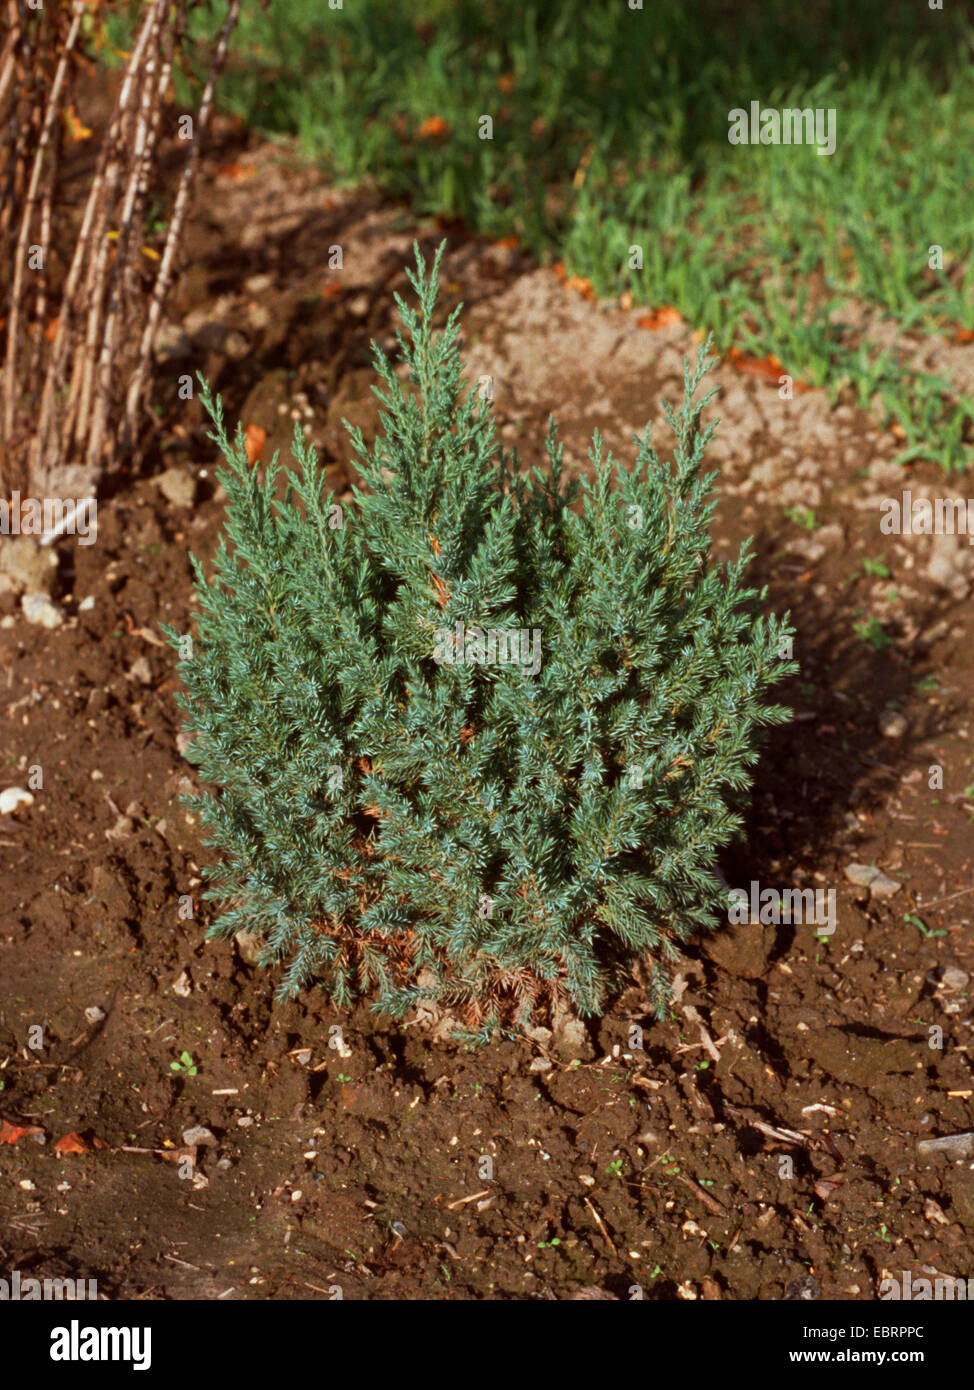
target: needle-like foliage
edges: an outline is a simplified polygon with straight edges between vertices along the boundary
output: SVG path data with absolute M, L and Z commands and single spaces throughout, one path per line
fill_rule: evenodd
M 700 471 L 712 428 L 699 429 L 706 350 L 685 374 L 683 403 L 666 417 L 676 439 L 673 462 L 661 462 L 645 432 L 630 470 L 616 463 L 594 436 L 591 480 L 566 480 L 553 422 L 548 429 L 546 468 L 528 469 L 497 445 L 490 409 L 464 378 L 457 309 L 439 334 L 432 331 L 441 247 L 429 275 L 417 247 L 416 312 L 399 298 L 401 375 L 375 345 L 381 435 L 370 453 L 358 431 L 351 438 L 364 486 L 345 510 L 326 491 L 313 452 L 295 432 L 295 472 L 280 495 L 276 457 L 263 478 L 248 464 L 242 430 L 228 440 L 219 404 L 203 393 L 226 462 L 227 523 L 209 580 L 197 562 L 199 629 L 181 665 L 195 762 L 213 790 L 196 801 L 221 852 L 206 895 L 225 905 L 210 934 L 261 933 L 286 995 L 318 978 L 340 1002 L 373 991 L 375 1006 L 401 1016 L 422 998 L 436 998 L 475 1029 L 527 1020 L 534 1006 L 571 1002 L 584 1014 L 597 1013 L 637 959 L 647 961 L 657 1012 L 665 1011 L 668 970 L 679 942 L 712 925 L 727 896 L 715 871 L 717 853 L 738 828 L 762 729 L 789 717 L 765 695 L 794 665 L 785 658 L 787 626 L 755 611 L 763 595 L 742 585 L 748 547 L 726 570 L 709 564 L 713 476 Z

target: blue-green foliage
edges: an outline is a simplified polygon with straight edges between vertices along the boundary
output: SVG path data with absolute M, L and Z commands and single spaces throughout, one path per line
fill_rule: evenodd
M 583 1013 L 596 1013 L 637 958 L 649 958 L 656 1010 L 665 1009 L 667 969 L 680 941 L 713 924 L 724 895 L 714 872 L 716 854 L 740 824 L 739 794 L 749 789 L 759 727 L 783 722 L 788 711 L 763 702 L 768 686 L 794 668 L 778 654 L 786 626 L 753 613 L 759 594 L 741 584 L 747 549 L 727 571 L 708 565 L 713 476 L 700 471 L 711 428 L 698 429 L 706 350 L 685 374 L 684 404 L 666 415 L 677 440 L 672 464 L 660 462 L 645 433 L 629 472 L 592 442 L 593 481 L 567 481 L 553 423 L 548 430 L 546 469 L 528 469 L 498 446 L 490 410 L 463 378 L 457 310 L 439 335 L 431 330 L 442 246 L 429 276 L 417 247 L 419 313 L 398 298 L 405 383 L 376 346 L 381 435 L 370 454 L 357 430 L 351 434 L 364 489 L 343 514 L 297 429 L 283 500 L 278 499 L 276 457 L 262 482 L 247 461 L 242 431 L 227 439 L 220 405 L 203 393 L 224 455 L 227 521 L 209 581 L 196 561 L 200 614 L 193 654 L 181 664 L 195 763 L 215 791 L 195 801 L 223 853 L 206 896 L 226 906 L 210 934 L 257 931 L 266 937 L 265 961 L 284 964 L 281 992 L 290 995 L 316 977 L 343 1003 L 358 991 L 374 991 L 376 1007 L 401 1015 L 421 997 L 437 997 L 476 1023 L 524 1020 L 537 1001 L 571 998 Z M 540 633 L 541 665 L 444 661 L 443 632 L 473 628 Z

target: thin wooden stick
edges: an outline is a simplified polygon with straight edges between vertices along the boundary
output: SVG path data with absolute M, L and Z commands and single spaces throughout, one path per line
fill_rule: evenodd
M 175 195 L 165 242 L 150 295 L 143 292 L 148 275 L 140 250 L 164 125 L 163 112 L 178 52 L 184 51 L 187 0 L 151 0 L 142 7 L 108 127 L 101 142 L 60 298 L 52 302 L 48 259 L 60 246 L 57 234 L 64 135 L 60 123 L 72 99 L 72 84 L 85 61 L 80 27 L 91 0 L 61 0 L 31 14 L 22 0 L 0 0 L 0 119 L 6 140 L 0 137 L 0 243 L 13 270 L 5 288 L 6 342 L 0 352 L 6 365 L 0 390 L 0 474 L 5 484 L 15 468 L 45 492 L 57 490 L 65 468 L 81 465 L 94 483 L 120 446 L 125 448 L 136 434 L 164 302 L 173 278 L 179 239 L 184 229 L 203 137 L 209 125 L 216 83 L 240 9 L 240 0 L 229 0 L 197 116 L 197 128 Z M 29 248 L 37 242 L 41 275 L 27 276 Z M 121 0 L 109 0 L 100 9 L 98 21 Z M 111 412 L 120 405 L 118 427 Z
M 104 287 L 106 281 L 111 244 L 104 229 L 109 221 L 122 174 L 121 149 L 132 145 L 132 131 L 126 128 L 127 120 L 138 108 L 138 101 L 129 107 L 129 98 L 140 96 L 143 55 L 151 37 L 164 0 L 155 0 L 146 16 L 131 55 L 118 107 L 119 112 L 116 151 L 106 179 L 107 196 L 101 234 L 95 239 L 96 253 L 89 283 L 89 319 L 86 340 L 82 383 L 76 418 L 72 423 L 75 437 L 86 437 L 89 432 L 89 418 L 99 374 L 99 344 L 103 339 L 102 318 L 106 308 Z M 62 435 L 62 447 L 66 443 Z
M 130 442 L 134 439 L 137 411 L 144 387 L 153 344 L 172 275 L 175 255 L 188 208 L 191 191 L 199 161 L 202 138 L 208 126 L 216 82 L 225 60 L 230 35 L 239 16 L 239 0 L 230 0 L 228 12 L 220 33 L 216 50 L 198 113 L 193 147 L 183 171 L 173 210 L 164 251 L 126 400 L 126 438 Z
M 150 125 L 147 109 L 151 96 L 157 55 L 152 51 L 157 43 L 160 29 L 169 0 L 156 0 L 147 18 L 149 52 L 145 63 L 141 64 L 141 89 L 135 115 L 135 138 L 132 161 L 119 225 L 114 268 L 109 285 L 100 357 L 94 379 L 93 425 L 88 433 L 87 465 L 97 470 L 100 466 L 109 405 L 111 372 L 117 328 L 119 322 L 120 300 L 124 270 L 127 260 L 133 225 L 133 214 L 141 167 Z
M 37 200 L 42 168 L 51 138 L 51 131 L 57 114 L 61 88 L 67 71 L 69 57 L 76 41 L 85 8 L 84 0 L 75 0 L 70 30 L 58 64 L 47 105 L 39 142 L 33 165 L 15 256 L 13 286 L 7 330 L 7 348 L 5 374 L 4 427 L 8 439 L 12 436 L 14 427 L 14 405 L 16 397 L 16 369 L 20 308 L 33 208 Z

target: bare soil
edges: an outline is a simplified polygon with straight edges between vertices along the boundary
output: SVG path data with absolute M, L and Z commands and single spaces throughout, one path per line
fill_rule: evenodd
M 539 460 L 546 416 L 555 414 L 572 466 L 583 469 L 593 426 L 624 460 L 648 420 L 665 447 L 660 398 L 678 399 L 684 357 L 698 346 L 689 327 L 640 328 L 647 307 L 596 303 L 508 247 L 425 223 L 370 191 L 329 189 L 283 154 L 225 122 L 208 162 L 163 345 L 160 428 L 139 475 L 117 478 L 99 507 L 97 545 L 61 540 L 55 595 L 67 618 L 55 631 L 27 625 L 15 595 L 0 596 L 5 786 L 23 785 L 33 764 L 45 770 L 34 804 L 0 821 L 0 1117 L 43 1130 L 0 1145 L 0 1253 L 5 1268 L 97 1279 L 103 1295 L 155 1299 L 415 1299 L 632 1298 L 777 1299 L 875 1299 L 884 1270 L 974 1275 L 974 1163 L 918 1156 L 917 1140 L 974 1129 L 970 986 L 944 988 L 943 970 L 974 972 L 974 836 L 970 809 L 974 551 L 963 538 L 880 535 L 879 498 L 902 491 L 944 497 L 951 485 L 931 467 L 890 468 L 901 441 L 815 390 L 782 401 L 775 382 L 726 361 L 716 371 L 717 558 L 756 535 L 755 578 L 795 621 L 801 674 L 782 694 L 798 717 L 774 736 L 759 770 L 747 837 L 722 862 L 729 883 L 836 889 L 838 924 L 828 940 L 807 926 L 727 926 L 686 952 L 672 1022 L 654 1023 L 638 979 L 599 1022 L 467 1051 L 439 1037 L 429 1018 L 395 1027 L 363 1005 L 340 1015 L 313 989 L 293 1003 L 274 1002 L 275 978 L 247 964 L 236 944 L 206 942 L 199 869 L 210 852 L 179 799 L 195 776 L 179 754 L 173 653 L 158 638 L 160 620 L 187 631 L 192 621 L 190 554 L 210 556 L 223 511 L 198 402 L 178 400 L 179 373 L 201 369 L 225 398 L 228 416 L 267 430 L 266 457 L 306 423 L 340 495 L 353 477 L 342 417 L 375 433 L 369 338 L 389 345 L 414 236 L 428 253 L 447 235 L 444 310 L 463 299 L 471 375 L 490 374 L 503 437 Z M 845 880 L 848 863 L 875 864 L 901 886 L 886 900 Z M 891 707 L 906 716 L 906 733 L 886 738 L 879 727 Z M 784 509 L 811 509 L 821 529 L 805 532 Z M 183 472 L 182 494 L 157 482 L 171 468 Z M 213 1134 L 194 1148 L 181 1137 L 193 1125 Z M 872 617 L 892 640 L 861 637 Z M 329 247 L 339 244 L 344 269 L 329 270 Z M 170 1068 L 187 1050 L 196 1074 Z

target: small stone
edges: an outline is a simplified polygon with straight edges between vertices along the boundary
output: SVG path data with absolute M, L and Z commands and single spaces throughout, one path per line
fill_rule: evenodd
M 173 467 L 168 469 L 153 480 L 167 500 L 177 507 L 189 507 L 194 503 L 196 492 L 196 478 L 183 468 Z
M 552 1046 L 562 1060 L 574 1060 L 578 1058 L 590 1058 L 595 1055 L 587 1030 L 582 1020 L 568 1007 L 555 1008 L 553 1015 Z
M 819 537 L 807 536 L 800 536 L 789 541 L 786 548 L 789 554 L 797 555 L 808 564 L 814 564 L 821 560 L 827 552 L 827 546 L 821 543 Z
M 88 1024 L 93 1026 L 103 1021 L 107 1016 L 104 1010 L 97 1006 L 89 1006 L 83 1013 Z
M 974 1154 L 974 1131 L 970 1131 L 931 1139 L 920 1140 L 917 1144 L 917 1152 L 921 1158 L 943 1153 L 954 1159 L 964 1159 Z
M 182 1133 L 183 1142 L 190 1147 L 215 1147 L 218 1141 L 211 1130 L 203 1126 L 197 1125 L 185 1129 Z
M 926 569 L 927 577 L 936 585 L 950 593 L 953 598 L 960 600 L 966 597 L 970 586 L 958 563 L 958 549 L 954 537 L 947 535 L 934 538 L 933 552 Z
M 790 1282 L 786 1287 L 784 1296 L 787 1301 L 815 1301 L 821 1296 L 822 1290 L 821 1285 L 810 1275 L 805 1275 Z
M 530 1027 L 525 1029 L 525 1035 L 526 1037 L 544 1047 L 549 1047 L 552 1040 L 552 1035 L 551 1030 L 545 1027 L 539 1025 Z
M 903 884 L 883 873 L 879 873 L 870 881 L 869 888 L 871 896 L 880 900 L 888 900 L 901 891 Z
M 837 523 L 832 523 L 821 527 L 815 533 L 818 541 L 830 549 L 841 547 L 844 543 L 844 533 L 842 527 Z
M 80 602 L 78 606 L 78 612 L 85 612 L 92 611 L 95 607 L 95 596 L 89 595 Z
M 57 572 L 57 558 L 51 547 L 42 547 L 34 536 L 10 536 L 4 535 L 0 544 L 0 592 L 22 592 L 51 594 Z
M 152 683 L 152 673 L 146 656 L 140 656 L 132 663 L 127 673 L 129 679 L 144 685 L 148 685 Z
M 551 1070 L 553 1066 L 552 1062 L 543 1057 L 536 1057 L 531 1062 L 529 1068 L 529 1073 L 545 1073 Z
M 241 957 L 245 964 L 249 966 L 255 966 L 259 964 L 263 954 L 264 944 L 263 937 L 257 933 L 241 930 L 235 934 L 234 939 Z
M 254 1124 L 254 1117 L 247 1115 L 242 1115 L 237 1117 L 237 1126 L 243 1128 L 248 1128 Z
M 879 731 L 883 737 L 891 739 L 903 738 L 909 730 L 908 720 L 901 712 L 891 709 L 886 709 L 880 714 L 878 723 Z
M 901 890 L 902 884 L 886 875 L 876 867 L 853 863 L 846 866 L 844 872 L 846 880 L 860 887 L 867 887 L 870 891 L 871 896 L 881 899 L 889 899 Z
M 26 807 L 32 805 L 34 801 L 32 794 L 24 789 L 17 787 L 10 787 L 0 793 L 0 815 L 12 815 L 21 807 Z
M 274 283 L 274 277 L 271 273 L 261 272 L 247 277 L 244 282 L 244 290 L 251 295 L 257 295 L 271 289 Z
M 24 615 L 29 623 L 53 630 L 60 626 L 64 620 L 64 612 L 58 605 L 54 604 L 46 594 L 40 593 L 25 593 L 22 598 L 21 604 Z
M 952 965 L 947 965 L 943 969 L 940 981 L 941 988 L 946 992 L 961 992 L 968 986 L 970 978 L 968 973 Z
M 193 741 L 193 735 L 187 732 L 183 731 L 177 734 L 176 741 L 177 749 L 181 756 L 185 757 L 188 751 L 192 747 Z
M 348 304 L 348 310 L 351 315 L 360 318 L 366 317 L 369 311 L 369 299 L 368 295 L 364 293 L 360 293 L 350 300 Z
M 924 1216 L 927 1220 L 939 1225 L 950 1225 L 949 1221 L 940 1205 L 931 1198 L 927 1198 L 924 1205 Z
M 180 997 L 185 998 L 189 997 L 192 991 L 192 983 L 186 970 L 183 970 L 172 985 L 173 993 Z

